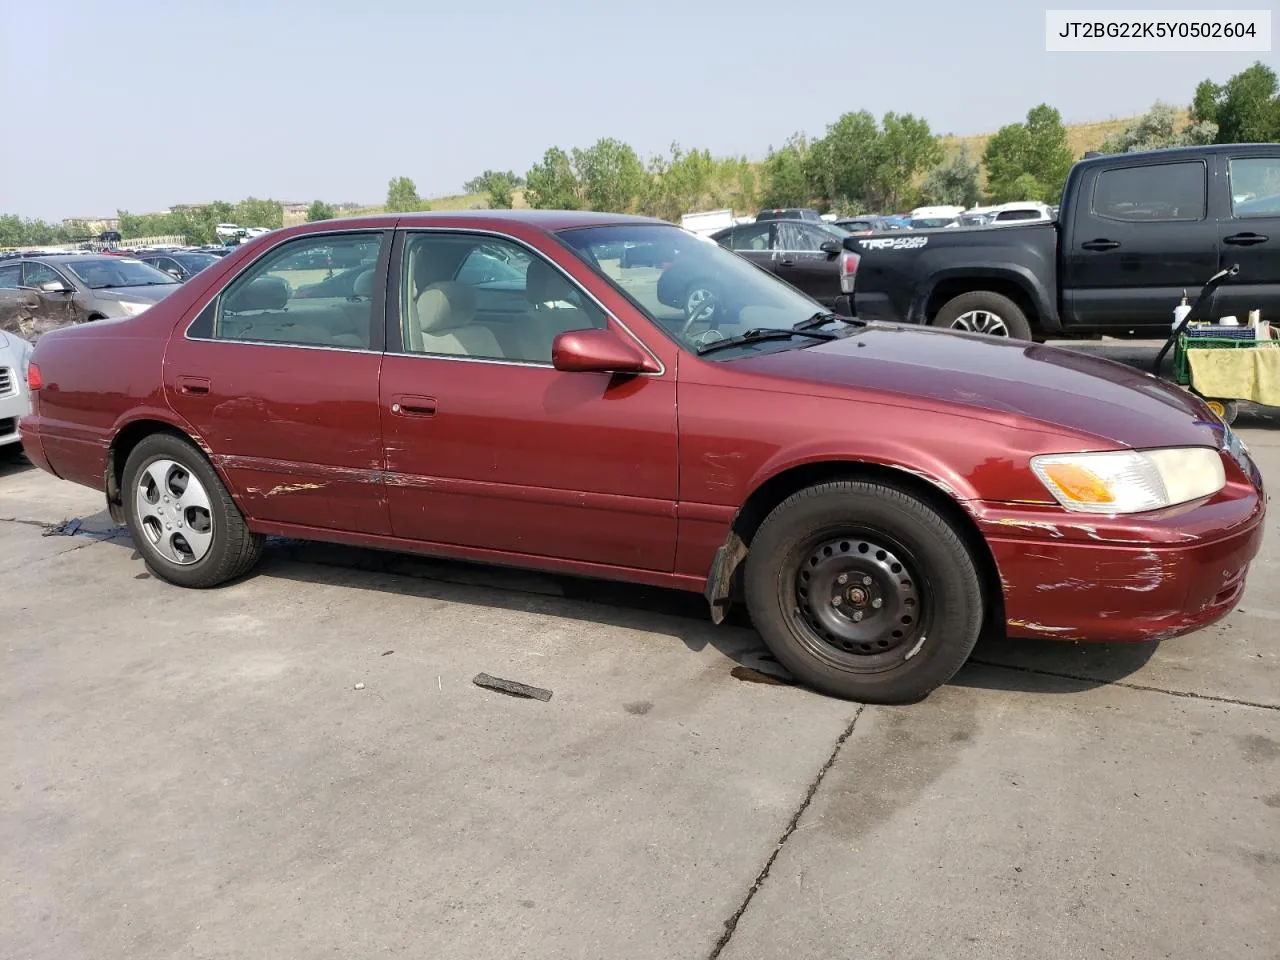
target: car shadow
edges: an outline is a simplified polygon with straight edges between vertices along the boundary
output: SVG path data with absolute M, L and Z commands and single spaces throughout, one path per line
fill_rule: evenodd
M 21 450 L 6 450 L 0 447 L 0 479 L 20 474 L 37 469 Z
M 766 683 L 792 680 L 771 655 L 741 605 L 734 608 L 722 626 L 711 623 L 705 601 L 700 595 L 673 590 L 315 542 L 270 538 L 261 563 L 245 578 L 266 577 L 303 583 L 494 608 L 519 613 L 548 615 L 671 637 L 695 653 L 711 646 L 734 664 L 729 671 L 739 679 Z M 1097 644 L 984 637 L 951 684 L 995 690 L 1076 693 L 1123 679 L 1141 668 L 1155 652 L 1158 644 Z M 124 528 L 98 526 L 104 515 L 85 519 L 85 534 L 129 550 L 133 561 L 142 560 Z

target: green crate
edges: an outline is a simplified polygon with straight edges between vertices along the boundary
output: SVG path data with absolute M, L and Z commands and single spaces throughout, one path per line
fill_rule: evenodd
M 1261 340 L 1206 337 L 1189 337 L 1184 333 L 1179 335 L 1175 346 L 1173 374 L 1175 383 L 1182 386 L 1191 386 L 1191 373 L 1187 353 L 1188 349 L 1245 349 L 1275 346 L 1275 340 Z

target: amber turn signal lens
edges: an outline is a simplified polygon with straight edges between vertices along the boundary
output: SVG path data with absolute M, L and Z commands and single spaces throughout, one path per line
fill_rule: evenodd
M 1108 504 L 1116 502 L 1114 496 L 1106 483 L 1090 470 L 1078 464 L 1072 463 L 1055 463 L 1044 466 L 1044 475 L 1054 484 L 1072 501 L 1083 504 Z

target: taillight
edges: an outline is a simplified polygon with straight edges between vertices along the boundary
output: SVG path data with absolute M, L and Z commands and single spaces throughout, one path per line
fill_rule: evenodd
M 43 382 L 39 368 L 35 363 L 29 363 L 27 370 L 27 385 L 29 390 L 34 391 L 41 389 L 43 385 Z
M 846 251 L 841 254 L 840 285 L 841 291 L 846 294 L 852 294 L 854 291 L 856 275 L 860 260 L 860 255 Z

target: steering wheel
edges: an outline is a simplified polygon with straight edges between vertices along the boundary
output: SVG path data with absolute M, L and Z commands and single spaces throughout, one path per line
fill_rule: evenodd
M 707 321 L 714 317 L 721 305 L 715 290 L 706 281 L 693 281 L 686 290 L 684 300 L 684 309 L 686 320 L 681 330 L 681 335 L 687 335 L 696 322 Z

